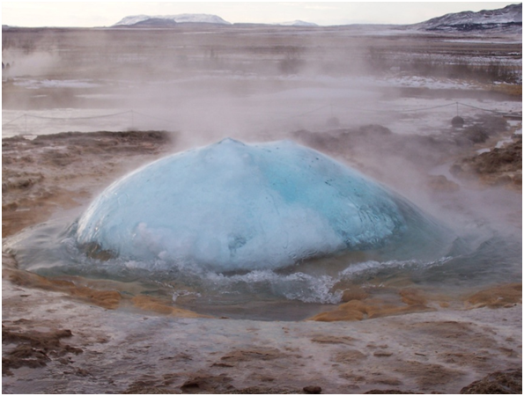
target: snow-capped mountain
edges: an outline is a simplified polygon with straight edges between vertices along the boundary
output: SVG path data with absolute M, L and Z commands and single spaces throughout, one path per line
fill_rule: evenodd
M 200 23 L 228 25 L 231 24 L 218 16 L 207 14 L 180 14 L 178 15 L 150 16 L 146 15 L 129 16 L 124 18 L 112 27 L 124 26 L 131 27 L 131 26 L 156 25 L 162 24 L 162 22 L 168 25 L 183 23 Z
M 453 13 L 431 19 L 412 26 L 420 29 L 430 31 L 463 31 L 486 30 L 498 29 L 501 30 L 513 29 L 517 30 L 522 28 L 522 4 L 512 4 L 501 9 L 491 10 L 484 10 L 477 12 L 468 11 L 457 13 Z
M 302 21 L 303 20 L 297 20 L 289 22 L 278 23 L 278 25 L 285 26 L 293 26 L 312 27 L 317 27 L 318 25 L 314 23 Z

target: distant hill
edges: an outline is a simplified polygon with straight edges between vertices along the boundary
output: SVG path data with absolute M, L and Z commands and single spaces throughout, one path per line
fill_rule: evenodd
M 206 14 L 181 14 L 179 15 L 153 16 L 143 15 L 129 16 L 124 18 L 120 21 L 111 27 L 172 27 L 179 24 L 204 24 L 227 25 L 231 24 L 218 16 Z
M 131 27 L 140 28 L 138 27 L 145 28 L 158 28 L 173 27 L 179 24 L 175 21 L 170 19 L 152 17 L 147 19 L 136 22 L 132 24 L 123 24 L 113 26 L 115 27 Z
M 412 26 L 418 29 L 429 31 L 446 31 L 451 32 L 455 31 L 460 32 L 490 30 L 509 30 L 517 32 L 522 30 L 522 4 L 513 4 L 500 9 L 492 10 L 484 10 L 477 12 L 468 11 L 456 13 L 452 13 L 439 17 L 433 18 L 429 20 Z
M 317 27 L 318 25 L 314 23 L 302 21 L 300 20 L 294 20 L 296 21 L 279 23 L 276 25 L 285 26 L 293 26 L 312 27 Z
M 232 25 L 220 17 L 215 15 L 203 14 L 181 14 L 179 15 L 153 16 L 143 15 L 129 16 L 124 18 L 120 21 L 111 27 L 141 28 L 143 27 L 154 28 L 167 28 L 176 26 L 180 24 L 203 24 L 226 25 Z M 314 23 L 307 22 L 300 20 L 295 20 L 295 21 L 272 24 L 262 24 L 250 23 L 234 24 L 237 26 L 241 25 L 250 26 L 286 26 L 309 27 L 317 27 L 318 25 Z

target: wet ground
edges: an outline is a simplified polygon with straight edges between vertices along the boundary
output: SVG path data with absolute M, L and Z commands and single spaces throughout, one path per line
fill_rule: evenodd
M 307 304 L 292 302 L 281 308 L 281 320 L 258 320 L 241 318 L 246 306 L 234 305 L 227 311 L 195 304 L 190 294 L 173 301 L 173 293 L 152 293 L 140 283 L 79 276 L 46 277 L 22 269 L 17 259 L 16 245 L 35 229 L 74 219 L 99 192 L 124 174 L 162 156 L 229 136 L 250 141 L 289 139 L 322 151 L 396 190 L 426 211 L 460 230 L 495 229 L 519 244 L 522 229 L 521 184 L 521 101 L 504 86 L 484 87 L 471 81 L 395 76 L 377 80 L 345 74 L 348 59 L 357 59 L 353 67 L 360 70 L 371 42 L 384 48 L 396 42 L 392 53 L 424 54 L 429 40 L 360 38 L 345 52 L 338 51 L 348 38 L 328 31 L 312 52 L 301 52 L 308 67 L 296 76 L 282 73 L 283 60 L 292 47 L 262 40 L 258 30 L 250 36 L 259 52 L 238 46 L 234 39 L 215 49 L 224 62 L 211 62 L 208 41 L 224 43 L 223 36 L 185 32 L 193 41 L 175 51 L 167 61 L 148 65 L 155 79 L 144 75 L 141 63 L 126 70 L 117 67 L 138 38 L 123 31 L 125 46 L 116 38 L 104 52 L 82 49 L 90 32 L 65 32 L 61 44 L 75 49 L 57 68 L 56 58 L 24 57 L 18 65 L 43 64 L 47 70 L 29 70 L 17 75 L 14 66 L 3 81 L 2 222 L 3 252 L 3 393 L 355 393 L 376 392 L 456 393 L 474 381 L 485 379 L 470 389 L 489 389 L 489 378 L 498 378 L 498 385 L 517 382 L 522 360 L 521 261 L 511 257 L 514 275 L 505 274 L 467 288 L 422 287 L 410 278 L 372 279 L 340 285 L 341 302 L 304 308 Z M 489 40 L 478 47 L 481 62 L 513 52 L 521 43 L 501 44 Z M 309 35 L 287 30 L 279 40 L 290 39 L 298 49 L 312 45 Z M 457 56 L 471 50 L 471 43 L 445 44 L 444 56 Z M 47 31 L 38 48 L 54 48 L 57 32 Z M 454 129 L 449 122 L 459 111 L 465 126 Z M 100 75 L 100 53 L 106 54 L 108 70 Z M 36 31 L 22 31 L 21 42 L 31 42 Z M 498 257 L 479 260 L 492 268 Z M 10 31 L 8 39 L 17 41 L 16 32 Z M 486 251 L 504 251 L 502 244 Z
M 397 390 L 421 393 L 458 393 L 462 387 L 495 371 L 521 367 L 521 306 L 513 300 L 508 308 L 495 309 L 486 307 L 470 310 L 448 310 L 379 318 L 361 321 L 317 322 L 269 322 L 215 319 L 186 319 L 165 311 L 160 315 L 134 308 L 109 310 L 90 304 L 81 303 L 58 292 L 36 290 L 4 281 L 4 307 L 3 336 L 4 366 L 3 389 L 5 393 L 262 393 L 303 393 L 306 386 L 320 387 L 323 393 L 363 393 L 374 390 Z
M 390 284 L 348 288 L 341 305 L 324 308 L 310 320 L 287 322 L 206 318 L 165 299 L 143 294 L 140 285 L 78 278 L 48 279 L 20 269 L 9 247 L 21 230 L 80 209 L 107 184 L 130 169 L 176 149 L 177 135 L 159 132 L 135 133 L 115 133 L 65 134 L 3 140 L 3 218 L 4 246 L 3 269 L 4 393 L 140 392 L 185 393 L 288 393 L 301 393 L 306 386 L 318 386 L 325 393 L 363 393 L 368 391 L 394 389 L 402 391 L 452 393 L 494 371 L 521 366 L 521 284 L 516 284 L 465 291 L 460 296 L 435 293 L 395 278 Z M 507 180 L 499 187 L 498 194 L 519 194 L 517 181 Z M 435 187 L 439 194 L 454 194 L 446 187 L 453 181 Z M 476 188 L 484 188 L 473 171 Z M 330 145 L 333 139 L 325 137 L 321 142 Z

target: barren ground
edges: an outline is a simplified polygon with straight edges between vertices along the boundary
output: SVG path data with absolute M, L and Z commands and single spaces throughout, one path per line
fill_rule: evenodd
M 4 393 L 319 393 L 457 393 L 472 382 L 483 379 L 463 392 L 511 391 L 521 393 L 522 329 L 521 280 L 451 296 L 400 283 L 385 285 L 378 293 L 369 288 L 347 290 L 343 303 L 307 320 L 290 322 L 243 320 L 206 317 L 176 306 L 170 301 L 144 296 L 136 285 L 74 277 L 49 279 L 21 269 L 10 246 L 24 231 L 70 210 L 79 210 L 114 180 L 141 165 L 215 136 L 194 137 L 210 126 L 190 129 L 180 117 L 180 132 L 104 132 L 51 134 L 4 137 L 2 141 L 3 335 L 3 368 L 2 389 Z M 521 121 L 510 123 L 499 114 L 467 113 L 465 128 L 429 124 L 416 134 L 397 134 L 396 128 L 425 122 L 422 115 L 391 119 L 392 124 L 377 125 L 380 114 L 374 114 L 351 125 L 345 124 L 319 130 L 294 124 L 274 134 L 260 134 L 249 139 L 291 138 L 331 155 L 431 206 L 436 202 L 469 207 L 460 194 L 483 197 L 486 191 L 494 194 L 501 209 L 492 215 L 515 230 L 521 230 L 521 206 L 513 204 L 521 193 L 521 133 Z M 287 56 L 300 53 L 309 70 L 340 71 L 340 62 L 350 59 L 352 50 L 360 50 L 354 69 L 360 68 L 371 44 L 386 57 L 397 56 L 409 47 L 412 54 L 422 54 L 433 39 L 358 38 L 349 46 L 346 33 L 326 31 L 317 39 L 285 29 L 283 35 L 267 41 L 264 31 L 253 29 L 249 44 L 237 50 L 241 33 L 187 34 L 175 55 L 149 65 L 160 81 L 174 64 L 184 72 L 213 63 L 215 69 L 243 72 L 265 69 L 281 72 Z M 119 76 L 118 59 L 137 43 L 135 33 L 97 31 L 97 46 L 109 43 L 98 58 L 90 58 L 88 32 L 35 31 L 10 32 L 5 38 L 12 48 L 21 47 L 39 34 L 39 48 L 77 46 L 77 51 L 51 72 L 34 78 L 41 82 L 54 78 L 91 79 L 99 61 L 106 55 L 110 73 L 96 78 Z M 38 93 L 15 84 L 16 80 L 4 81 L 4 112 L 31 111 L 65 106 L 109 109 L 114 103 L 106 94 L 125 93 L 125 83 L 119 82 L 108 88 L 40 88 Z M 492 93 L 492 85 L 481 91 L 442 90 L 394 88 L 383 91 L 385 99 L 391 96 L 411 105 L 425 97 L 425 106 L 431 99 L 481 97 L 487 107 L 501 101 L 504 113 L 522 105 L 506 92 Z M 297 89 L 302 96 L 301 83 L 295 79 L 217 81 L 217 87 L 246 102 L 259 90 L 282 93 L 276 107 L 287 101 L 285 94 Z M 452 56 L 472 54 L 471 44 L 442 41 L 433 50 Z M 477 47 L 478 53 L 502 57 L 516 49 L 515 45 L 488 42 Z M 156 90 L 133 92 L 153 107 Z M 203 83 L 196 81 L 176 84 L 177 89 L 186 84 L 193 98 Z M 126 71 L 126 78 L 134 79 L 143 72 L 140 65 Z M 175 109 L 185 101 L 164 102 L 158 105 Z M 242 70 L 245 57 L 254 63 Z M 174 90 L 168 98 L 176 98 L 181 91 Z M 119 41 L 128 50 L 117 51 Z M 290 38 L 287 46 L 281 46 L 283 38 Z M 88 58 L 85 68 L 76 67 Z M 171 32 L 172 40 L 183 37 Z M 155 40 L 159 32 L 148 32 Z M 215 102 L 214 91 L 206 91 Z M 502 139 L 508 142 L 496 148 Z

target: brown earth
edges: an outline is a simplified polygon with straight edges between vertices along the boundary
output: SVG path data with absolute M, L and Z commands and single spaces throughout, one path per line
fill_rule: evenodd
M 499 308 L 510 307 L 522 303 L 522 283 L 517 283 L 513 284 L 501 285 L 482 290 L 472 295 L 467 297 L 466 302 L 467 306 L 474 308 L 486 307 L 493 308 Z
M 195 313 L 191 311 L 178 308 L 169 305 L 164 301 L 144 295 L 137 295 L 132 298 L 131 301 L 135 307 L 151 312 L 154 312 L 163 315 L 172 315 L 177 317 L 196 318 L 211 318 L 211 316 L 201 315 Z
M 341 305 L 308 321 L 287 324 L 251 321 L 239 327 L 235 320 L 197 319 L 195 314 L 172 307 L 169 301 L 142 294 L 138 286 L 76 278 L 50 279 L 19 269 L 11 252 L 3 251 L 3 324 L 4 392 L 25 393 L 29 389 L 50 393 L 86 392 L 91 389 L 122 393 L 314 393 L 320 388 L 325 393 L 365 393 L 456 392 L 474 379 L 516 364 L 521 359 L 521 342 L 511 315 L 521 301 L 521 284 L 505 285 L 480 291 L 464 297 L 465 308 L 482 308 L 456 312 L 451 309 L 445 297 L 425 293 L 408 283 L 397 289 L 380 288 L 382 295 L 369 288 L 354 286 L 345 288 Z M 151 135 L 100 133 L 96 134 L 62 134 L 50 137 L 4 139 L 4 184 L 4 237 L 45 220 L 63 205 L 79 205 L 122 174 L 170 151 L 169 135 L 155 132 Z M 110 319 L 123 310 L 132 310 L 133 314 L 118 317 L 114 325 Z M 386 132 L 367 128 L 366 133 L 388 136 Z M 64 153 L 55 157 L 46 153 L 46 148 Z M 77 157 L 73 162 L 67 153 Z M 55 185 L 65 186 L 60 192 Z
M 465 128 L 451 128 L 438 135 L 425 136 L 393 134 L 388 128 L 380 125 L 372 124 L 353 129 L 336 129 L 320 133 L 303 130 L 294 131 L 293 138 L 307 145 L 343 158 L 357 168 L 380 180 L 391 182 L 391 173 L 383 172 L 386 169 L 398 167 L 400 156 L 408 168 L 414 168 L 427 173 L 434 167 L 455 157 L 450 170 L 454 176 L 488 185 L 502 185 L 521 190 L 522 161 L 521 156 L 522 138 L 515 135 L 514 142 L 501 148 L 494 148 L 499 138 L 508 135 L 508 121 L 500 116 L 483 115 L 471 121 L 472 125 Z M 460 185 L 443 175 L 426 174 L 421 180 L 430 192 L 453 193 L 460 190 Z M 479 154 L 475 152 L 481 143 L 483 147 L 493 147 L 490 152 Z
M 520 137 L 515 141 L 501 148 L 494 148 L 486 152 L 459 160 L 452 166 L 451 171 L 454 175 L 461 177 L 470 177 L 473 175 L 479 177 L 486 185 L 508 185 L 517 188 L 521 188 L 522 184 L 522 138 Z
M 355 293 L 355 295 L 347 294 L 346 298 L 353 297 L 357 297 L 349 301 L 341 304 L 333 310 L 316 315 L 309 319 L 310 320 L 327 322 L 360 320 L 385 316 L 417 312 L 429 311 L 433 309 L 427 306 L 427 299 L 423 294 L 421 290 L 410 288 L 398 290 L 398 294 L 401 299 L 401 303 L 395 304 L 388 300 L 384 300 L 377 298 L 368 298 L 362 293 Z
M 76 355 L 82 353 L 82 349 L 67 345 L 61 344 L 61 339 L 72 337 L 72 332 L 69 330 L 52 330 L 47 332 L 31 331 L 20 331 L 15 325 L 21 322 L 13 322 L 14 326 L 8 326 L 2 325 L 2 343 L 8 346 L 3 354 L 2 365 L 3 375 L 13 376 L 12 369 L 16 369 L 24 366 L 31 368 L 35 368 L 44 366 L 53 359 L 57 359 L 64 364 L 67 364 L 67 360 L 64 356 L 71 353 Z
M 112 290 L 101 290 L 96 288 L 101 286 L 99 282 L 93 282 L 96 286 L 77 277 L 69 277 L 69 279 L 59 279 L 47 278 L 31 272 L 12 268 L 3 268 L 2 277 L 15 285 L 65 293 L 70 298 L 91 303 L 106 309 L 116 309 L 122 305 L 132 305 L 136 308 L 164 315 L 171 315 L 179 317 L 211 317 L 204 315 L 200 315 L 190 311 L 170 306 L 168 302 L 148 296 L 139 294 L 131 297 L 129 292 L 125 293 L 126 290 L 122 290 L 122 285 L 116 282 L 113 283 L 109 282 L 108 287 Z M 12 267 L 16 267 L 15 259 L 4 252 L 4 259 L 11 263 Z
M 14 234 L 27 227 L 44 221 L 58 209 L 68 209 L 79 205 L 93 194 L 130 168 L 136 168 L 148 161 L 155 158 L 169 150 L 176 136 L 171 133 L 153 131 L 149 132 L 98 132 L 87 135 L 73 132 L 50 135 L 39 135 L 31 141 L 21 136 L 2 139 L 2 234 L 4 238 Z
M 114 290 L 97 290 L 93 288 L 83 286 L 76 284 L 73 280 L 53 279 L 44 277 L 27 271 L 12 269 L 3 268 L 2 278 L 20 286 L 31 287 L 47 290 L 63 292 L 74 298 L 92 303 L 107 309 L 115 309 L 120 305 L 121 296 L 119 292 Z
M 522 394 L 522 368 L 514 370 L 508 370 L 501 372 L 500 371 L 492 373 L 480 380 L 476 381 L 461 389 L 460 394 Z
M 93 284 L 84 279 L 64 279 L 56 283 L 20 272 L 14 257 L 8 256 L 3 265 L 3 323 L 8 332 L 59 340 L 51 344 L 37 345 L 25 360 L 38 360 L 45 347 L 56 350 L 59 357 L 48 351 L 44 366 L 11 368 L 12 376 L 3 376 L 3 393 L 267 393 L 382 393 L 455 393 L 470 382 L 521 363 L 522 312 L 515 297 L 488 291 L 488 297 L 472 297 L 472 308 L 484 304 L 485 308 L 435 310 L 436 305 L 449 308 L 448 300 L 416 292 L 410 285 L 403 285 L 404 293 L 391 293 L 393 301 L 384 299 L 367 289 L 345 291 L 346 309 L 340 309 L 340 318 L 368 317 L 373 320 L 287 323 L 182 318 L 173 316 L 167 301 L 144 296 L 133 285 Z M 379 36 L 373 37 L 352 33 L 352 27 L 315 28 L 314 46 L 309 28 L 283 27 L 269 33 L 266 26 L 215 28 L 180 28 L 169 30 L 6 28 L 3 33 L 4 49 L 61 54 L 59 64 L 53 64 L 45 78 L 156 80 L 163 83 L 178 73 L 199 76 L 212 70 L 286 73 L 303 68 L 347 76 L 362 70 L 417 65 L 427 74 L 432 63 L 454 66 L 452 60 L 471 56 L 509 61 L 522 54 L 520 40 L 488 39 L 474 45 L 459 34 Z M 115 179 L 171 150 L 171 135 L 117 134 L 103 132 L 96 134 L 63 134 L 29 140 L 22 138 L 3 139 L 3 237 L 12 236 L 26 227 L 40 223 L 61 210 L 85 203 Z M 379 180 L 392 184 L 390 169 L 398 169 L 399 158 L 423 175 L 417 184 L 446 194 L 455 192 L 453 181 L 428 177 L 427 171 L 452 157 L 462 159 L 466 150 L 475 151 L 478 144 L 486 144 L 507 126 L 501 117 L 487 117 L 470 130 L 446 130 L 439 136 L 398 136 L 379 124 L 320 133 L 304 131 L 292 135 L 298 140 L 349 162 Z M 126 99 L 133 89 L 116 87 L 116 99 L 86 99 L 81 93 L 106 93 L 105 88 L 79 90 L 72 88 L 42 88 L 39 95 L 8 80 L 3 85 L 3 109 L 106 108 L 137 103 Z M 392 87 L 384 90 L 384 97 L 479 98 L 521 101 L 521 95 L 510 98 L 477 90 Z M 262 78 L 215 84 L 214 89 L 244 94 L 273 89 L 283 83 Z M 191 81 L 167 100 L 169 108 L 186 99 L 185 93 L 202 87 Z M 32 345 L 28 339 L 3 337 L 4 359 L 16 345 Z M 159 88 L 148 93 L 138 87 L 134 94 L 143 101 L 158 103 Z M 111 291 L 107 305 L 88 290 Z M 507 298 L 504 309 L 489 309 L 501 307 L 490 296 Z M 139 296 L 133 300 L 151 311 L 140 310 L 128 296 Z M 142 60 L 125 60 L 139 51 Z M 207 79 L 205 89 L 194 96 L 210 93 Z M 65 342 L 83 353 L 66 350 Z M 117 309 L 107 309 L 115 306 L 116 292 L 120 297 Z M 95 246 L 92 255 L 104 258 Z

